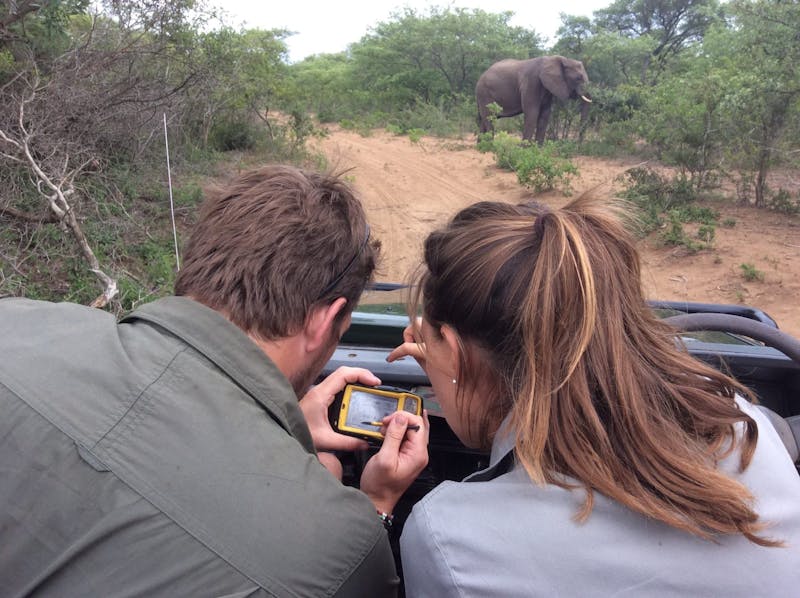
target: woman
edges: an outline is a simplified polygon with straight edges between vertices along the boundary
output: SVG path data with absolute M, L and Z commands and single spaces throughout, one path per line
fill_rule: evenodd
M 535 204 L 478 203 L 459 212 L 447 226 L 431 234 L 425 242 L 425 266 L 410 313 L 421 303 L 423 318 L 406 331 L 405 340 L 389 357 L 414 356 L 427 372 L 448 423 L 466 446 L 491 448 L 490 467 L 460 483 L 445 482 L 416 505 L 400 540 L 408 596 L 795 595 L 800 587 L 800 479 L 773 428 L 745 398 L 751 393 L 736 381 L 699 362 L 677 347 L 673 330 L 654 316 L 642 297 L 638 250 L 624 225 L 624 206 L 583 196 L 559 211 Z

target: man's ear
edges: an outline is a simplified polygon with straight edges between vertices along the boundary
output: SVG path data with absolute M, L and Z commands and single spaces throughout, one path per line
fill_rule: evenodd
M 333 334 L 333 330 L 336 325 L 336 319 L 340 312 L 346 307 L 347 300 L 341 296 L 331 303 L 313 308 L 307 319 L 303 330 L 305 339 L 305 350 L 308 352 L 313 352 L 328 344 Z
M 459 366 L 461 359 L 462 346 L 459 341 L 459 337 L 453 328 L 446 324 L 443 324 L 440 329 L 441 335 L 447 348 L 446 365 L 450 368 L 447 375 L 451 375 L 456 379 L 459 375 Z

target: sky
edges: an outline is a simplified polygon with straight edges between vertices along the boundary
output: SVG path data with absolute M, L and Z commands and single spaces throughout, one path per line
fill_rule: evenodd
M 559 13 L 591 17 L 593 11 L 609 6 L 613 0 L 455 0 L 451 2 L 424 0 L 362 0 L 358 1 L 316 0 L 283 0 L 268 2 L 249 0 L 226 0 L 220 3 L 231 17 L 230 25 L 264 29 L 283 28 L 296 33 L 287 39 L 290 62 L 295 62 L 315 53 L 334 53 L 342 51 L 351 43 L 359 41 L 377 23 L 389 20 L 391 14 L 407 6 L 423 12 L 428 6 L 476 8 L 495 13 L 510 11 L 515 13 L 509 24 L 534 30 L 548 39 L 547 46 L 555 42 L 555 34 L 561 23 Z

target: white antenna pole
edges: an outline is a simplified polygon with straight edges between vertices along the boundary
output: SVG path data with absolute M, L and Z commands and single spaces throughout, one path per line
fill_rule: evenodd
M 170 207 L 171 218 L 174 240 L 174 244 L 176 260 L 176 265 L 178 272 L 180 269 L 180 264 L 178 243 L 174 206 L 170 164 L 166 113 L 163 113 L 164 132 L 166 153 L 166 160 L 168 180 Z

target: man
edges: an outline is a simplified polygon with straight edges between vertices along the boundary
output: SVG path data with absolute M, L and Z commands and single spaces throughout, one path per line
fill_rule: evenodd
M 351 311 L 372 274 L 377 256 L 362 208 L 347 186 L 336 178 L 273 165 L 242 175 L 204 204 L 176 282 L 176 296 L 153 301 L 117 322 L 110 314 L 82 306 L 15 299 L 0 300 L 0 578 L 0 596 L 379 596 L 395 594 L 398 582 L 386 534 L 376 511 L 387 513 L 426 463 L 427 424 L 410 414 L 390 420 L 385 443 L 365 469 L 361 487 L 370 495 L 345 487 L 321 465 L 314 449 L 356 449 L 362 443 L 333 433 L 324 414 L 345 382 L 380 383 L 366 370 L 343 367 L 309 392 L 300 406 L 297 399 L 317 377 L 349 323 Z M 405 433 L 408 423 L 422 424 L 421 433 Z

